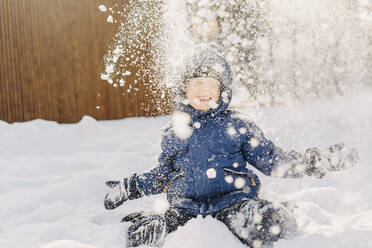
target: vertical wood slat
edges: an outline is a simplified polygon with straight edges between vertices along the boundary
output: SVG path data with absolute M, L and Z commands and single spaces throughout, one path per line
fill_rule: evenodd
M 11 119 L 9 118 L 7 108 L 8 110 L 7 94 L 4 92 L 7 91 L 6 86 L 3 82 L 1 85 L 2 87 L 0 90 L 0 119 Z M 5 25 L 5 16 L 3 12 L 0 12 L 0 39 L 4 41 Z M 3 62 L 5 55 L 5 42 L 1 41 L 3 42 L 0 42 L 0 50 L 1 64 L 5 63 Z M 0 65 L 5 69 L 0 70 L 0 76 L 1 80 L 6 78 L 6 74 L 5 65 Z M 4 3 L 0 1 L 0 9 L 4 9 Z
M 2 61 L 1 66 L 5 69 L 1 70 L 0 69 L 0 74 L 2 78 L 9 78 L 8 74 L 7 65 L 3 62 L 6 57 L 7 59 L 7 49 L 6 51 L 7 44 L 4 36 L 6 31 L 7 31 L 7 22 L 5 21 L 7 18 L 6 13 L 1 12 L 0 15 L 0 26 L 1 30 L 0 35 L 1 40 L 3 40 L 0 45 L 1 47 L 1 52 L 0 56 L 2 57 Z M 8 92 L 9 92 L 8 85 L 9 84 L 3 84 L 2 88 L 1 89 L 1 101 L 2 105 L 0 107 L 0 111 L 2 118 L 11 119 L 10 113 L 8 110 L 10 105 L 9 100 L 10 98 Z M 4 2 L 0 2 L 0 9 L 5 9 L 3 10 L 7 11 L 5 8 Z
M 14 43 L 13 33 L 9 32 L 12 30 L 12 22 L 4 22 L 4 28 L 8 35 L 6 40 L 4 52 L 5 58 L 9 59 L 11 63 L 7 65 L 5 73 L 6 77 L 11 78 L 12 80 L 11 84 L 7 84 L 5 92 L 7 99 L 7 106 L 12 107 L 15 111 L 8 111 L 8 116 L 11 118 L 22 118 L 19 114 L 19 101 L 12 100 L 17 98 L 17 94 L 15 72 L 16 70 L 14 60 L 15 60 L 14 55 L 15 48 Z M 3 9 L 7 12 L 4 16 L 4 19 L 9 18 L 11 9 L 7 6 Z
M 125 87 L 115 88 L 100 79 L 99 73 L 102 69 L 102 57 L 106 52 L 109 42 L 116 32 L 116 26 L 106 22 L 107 13 L 103 13 L 98 10 L 100 3 L 112 7 L 114 0 L 0 0 L 0 55 L 1 59 L 0 70 L 0 120 L 11 122 L 31 120 L 37 118 L 67 123 L 79 121 L 83 115 L 90 115 L 97 119 L 116 119 L 131 116 L 152 116 L 168 113 L 170 109 L 166 100 L 161 102 L 162 112 L 155 108 L 154 101 L 161 101 L 157 93 L 153 93 L 142 84 L 138 85 L 141 91 L 128 94 Z

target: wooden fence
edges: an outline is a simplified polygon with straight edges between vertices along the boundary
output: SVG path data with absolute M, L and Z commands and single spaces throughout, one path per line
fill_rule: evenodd
M 103 57 L 107 50 L 109 42 L 113 37 L 117 29 L 117 25 L 106 22 L 107 15 L 98 10 L 98 6 L 103 3 L 107 6 L 113 5 L 113 0 L 0 0 L 0 119 L 11 123 L 26 121 L 38 118 L 65 123 L 77 122 L 86 114 L 100 120 L 107 119 L 116 119 L 132 116 L 154 116 L 170 112 L 168 97 L 161 101 L 160 94 L 154 93 L 143 84 L 139 84 L 139 90 L 128 94 L 126 87 L 119 87 L 115 88 L 99 78 L 103 67 Z

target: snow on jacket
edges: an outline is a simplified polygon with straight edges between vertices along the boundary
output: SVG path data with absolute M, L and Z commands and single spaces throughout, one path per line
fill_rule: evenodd
M 253 123 L 242 119 L 238 112 L 227 110 L 231 100 L 231 92 L 232 74 L 228 64 L 215 46 L 211 45 L 200 45 L 184 60 L 186 61 L 175 91 L 175 112 L 169 127 L 165 128 L 161 144 L 162 152 L 159 158 L 159 165 L 151 170 L 140 175 L 134 175 L 137 191 L 137 197 L 165 192 L 171 207 L 181 208 L 193 215 L 208 215 L 220 210 L 233 203 L 249 198 L 254 198 L 258 196 L 261 185 L 259 178 L 249 168 L 253 166 L 267 175 L 283 177 L 298 177 L 302 175 L 301 171 L 292 170 L 294 164 L 302 164 L 302 155 L 292 151 L 288 153 L 284 152 L 263 136 L 261 130 Z M 221 96 L 217 107 L 204 112 L 194 109 L 185 100 L 185 86 L 187 79 L 195 76 L 195 72 L 204 68 L 213 68 L 219 72 L 219 79 L 221 83 Z

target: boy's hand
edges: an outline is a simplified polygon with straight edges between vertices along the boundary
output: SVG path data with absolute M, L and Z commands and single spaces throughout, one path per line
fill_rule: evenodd
M 106 195 L 104 201 L 104 205 L 106 209 L 110 210 L 114 209 L 119 206 L 125 201 L 127 200 L 129 196 L 128 191 L 127 180 L 126 178 L 120 181 L 107 181 L 106 184 L 109 188 L 109 192 Z
M 356 165 L 359 159 L 358 152 L 354 149 L 345 149 L 343 143 L 339 143 L 331 146 L 321 151 L 316 148 L 311 148 L 306 151 L 304 155 L 307 165 L 305 172 L 308 176 L 310 176 L 318 178 L 322 178 L 327 172 L 332 171 L 338 171 L 346 169 L 352 167 Z
M 317 178 L 321 178 L 325 175 L 327 170 L 325 165 L 324 160 L 322 162 L 321 153 L 319 149 L 314 147 L 315 148 L 308 148 L 304 154 L 305 162 L 306 160 L 306 165 L 305 174 L 309 176 Z
M 323 155 L 329 162 L 327 165 L 327 170 L 330 171 L 337 171 L 347 169 L 355 166 L 359 160 L 359 156 L 357 152 L 354 148 L 350 149 L 345 148 L 343 143 L 339 143 L 331 146 L 328 149 L 324 150 L 324 154 Z

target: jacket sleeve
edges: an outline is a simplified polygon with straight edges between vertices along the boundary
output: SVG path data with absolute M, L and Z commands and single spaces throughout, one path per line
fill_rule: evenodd
M 305 176 L 307 165 L 302 154 L 294 151 L 285 152 L 280 148 L 274 145 L 272 141 L 264 137 L 262 132 L 254 123 L 248 123 L 248 131 L 243 139 L 242 150 L 243 155 L 246 161 L 266 175 L 276 177 L 287 177 L 296 178 Z
M 174 158 L 177 152 L 173 149 L 172 143 L 173 137 L 168 127 L 164 132 L 161 143 L 162 152 L 161 153 L 158 160 L 159 165 L 152 169 L 136 176 L 136 187 L 140 193 L 139 197 L 145 195 L 158 194 L 163 192 L 175 173 L 174 166 Z

